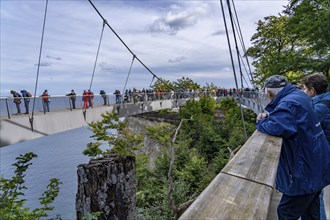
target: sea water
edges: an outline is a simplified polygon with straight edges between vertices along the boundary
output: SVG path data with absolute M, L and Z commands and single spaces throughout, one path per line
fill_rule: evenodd
M 89 162 L 89 158 L 81 153 L 92 140 L 90 137 L 93 133 L 86 127 L 82 127 L 76 129 L 19 143 L 0 148 L 0 176 L 7 178 L 11 177 L 14 173 L 14 168 L 11 164 L 15 163 L 15 159 L 18 155 L 32 152 L 39 157 L 32 159 L 32 164 L 27 171 L 25 179 L 26 181 L 25 185 L 28 189 L 24 191 L 27 201 L 25 206 L 33 209 L 40 206 L 38 199 L 46 189 L 50 178 L 58 178 L 63 183 L 60 187 L 60 192 L 53 204 L 56 208 L 50 213 L 49 217 L 56 217 L 57 214 L 61 215 L 63 220 L 72 220 L 76 219 L 75 210 L 75 201 L 77 189 L 77 165 Z

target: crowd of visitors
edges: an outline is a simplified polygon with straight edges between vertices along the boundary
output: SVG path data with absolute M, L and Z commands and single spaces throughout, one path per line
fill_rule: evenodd
M 189 98 L 198 97 L 203 94 L 210 94 L 214 96 L 230 96 L 237 95 L 237 92 L 235 88 L 226 89 L 208 90 L 197 90 L 189 89 L 172 91 L 174 90 L 161 90 L 145 89 L 139 90 L 134 88 L 132 89 L 126 89 L 123 94 L 117 89 L 114 91 L 115 101 L 116 104 L 123 103 L 135 103 L 143 101 L 151 101 L 168 99 L 172 99 Z M 21 114 L 21 109 L 20 105 L 23 100 L 25 109 L 25 114 L 29 114 L 29 110 L 30 100 L 32 96 L 30 92 L 26 90 L 21 90 L 21 94 L 11 89 L 11 93 L 13 96 L 13 101 L 16 105 L 17 113 L 15 114 Z M 94 104 L 94 93 L 90 90 L 84 90 L 81 96 L 81 101 L 82 99 L 84 109 L 93 108 Z M 51 97 L 47 89 L 39 96 L 41 97 L 43 112 L 50 112 L 50 107 Z M 76 103 L 77 99 L 77 95 L 73 88 L 70 93 L 66 94 L 69 100 L 70 109 L 76 109 L 77 107 Z M 104 91 L 106 90 L 100 90 L 99 94 L 102 99 L 105 106 L 110 104 L 109 96 L 112 96 Z

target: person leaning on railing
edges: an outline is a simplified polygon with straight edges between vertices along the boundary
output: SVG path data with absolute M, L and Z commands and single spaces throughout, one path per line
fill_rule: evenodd
M 300 216 L 302 220 L 309 219 L 320 219 L 320 201 L 319 197 L 322 189 L 330 184 L 330 174 L 329 170 L 330 164 L 330 149 L 327 140 L 321 127 L 320 122 L 314 110 L 310 99 L 305 93 L 288 82 L 286 78 L 282 76 L 277 75 L 267 78 L 264 84 L 266 95 L 271 101 L 264 109 L 269 113 L 262 113 L 257 116 L 257 130 L 270 135 L 282 137 L 283 141 L 276 179 L 276 189 L 283 193 L 282 197 L 277 209 L 277 212 L 279 220 L 290 219 L 298 219 Z
M 14 98 L 13 102 L 15 103 L 17 110 L 17 114 L 16 112 L 17 116 L 19 114 L 21 114 L 20 106 L 21 102 L 21 95 L 15 91 L 13 90 L 10 91 L 10 92 L 13 96 Z
M 75 103 L 76 101 L 76 94 L 73 89 L 72 89 L 70 93 L 65 95 L 69 97 L 72 104 L 72 108 L 75 109 L 76 109 Z

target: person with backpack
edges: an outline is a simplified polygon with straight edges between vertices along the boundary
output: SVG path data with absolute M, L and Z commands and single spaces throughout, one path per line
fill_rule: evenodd
M 41 95 L 42 97 L 44 113 L 45 112 L 47 111 L 48 113 L 50 110 L 49 105 L 50 99 L 50 95 L 48 94 L 48 90 L 44 90 L 43 94 Z
M 314 73 L 303 78 L 301 82 L 304 92 L 310 97 L 311 97 L 314 108 L 317 114 L 326 137 L 330 146 L 330 91 L 327 92 L 328 82 L 326 77 L 321 73 Z M 327 220 L 326 215 L 324 207 L 323 196 L 323 191 L 320 196 L 320 220 Z
M 29 92 L 25 90 L 21 90 L 21 93 L 23 97 L 24 101 L 25 108 L 26 110 L 24 114 L 29 114 L 29 107 L 30 97 L 32 97 L 31 93 L 29 93 Z
M 13 90 L 12 90 L 9 92 L 13 95 L 14 99 L 13 102 L 15 103 L 17 110 L 17 111 L 16 115 L 21 114 L 20 106 L 21 102 L 21 95 L 15 91 Z

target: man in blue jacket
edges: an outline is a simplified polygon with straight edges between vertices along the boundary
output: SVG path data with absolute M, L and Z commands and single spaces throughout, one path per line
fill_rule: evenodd
M 257 116 L 257 130 L 270 135 L 282 137 L 283 143 L 278 168 L 276 180 L 276 189 L 283 193 L 277 212 L 279 220 L 296 219 L 301 218 L 302 220 L 309 219 L 320 219 L 320 201 L 319 196 L 322 189 L 330 184 L 330 148 L 313 107 L 310 98 L 303 92 L 289 83 L 284 76 L 274 75 L 265 80 L 265 91 L 267 96 L 271 101 L 264 109 L 269 113 L 262 113 Z

